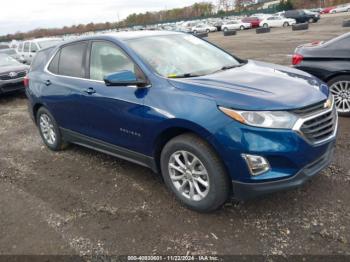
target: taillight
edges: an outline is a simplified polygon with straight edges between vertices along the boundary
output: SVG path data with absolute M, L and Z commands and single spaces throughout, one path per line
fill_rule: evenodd
M 294 54 L 292 58 L 292 63 L 293 65 L 297 65 L 299 64 L 303 61 L 304 57 L 302 55 L 298 54 Z
M 25 87 L 28 88 L 29 86 L 29 78 L 27 74 L 24 78 L 23 82 Z

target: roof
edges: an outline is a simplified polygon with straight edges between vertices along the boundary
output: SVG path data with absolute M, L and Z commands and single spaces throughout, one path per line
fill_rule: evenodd
M 125 40 L 140 38 L 156 36 L 173 35 L 184 34 L 180 32 L 166 31 L 161 31 L 153 30 L 155 31 L 149 30 L 144 30 L 142 31 L 136 31 L 122 32 L 118 32 L 114 33 L 106 34 L 106 36 L 114 37 L 118 39 Z

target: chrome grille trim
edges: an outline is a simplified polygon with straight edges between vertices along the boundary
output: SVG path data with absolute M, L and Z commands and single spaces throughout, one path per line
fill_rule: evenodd
M 312 114 L 304 117 L 300 117 L 293 128 L 294 132 L 295 131 L 301 136 L 310 144 L 315 146 L 329 141 L 336 137 L 338 126 L 338 117 L 334 101 L 332 98 L 332 106 L 328 109 L 318 110 Z

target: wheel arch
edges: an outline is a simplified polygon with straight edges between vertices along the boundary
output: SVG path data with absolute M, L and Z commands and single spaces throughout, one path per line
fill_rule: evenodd
M 33 107 L 33 118 L 36 124 L 37 113 L 38 111 L 41 107 L 43 107 L 45 106 L 41 103 L 36 103 Z
M 218 156 L 221 160 L 227 172 L 227 167 L 221 157 L 221 155 L 218 150 L 218 146 L 213 143 L 212 135 L 209 131 L 202 127 L 196 124 L 185 121 L 182 125 L 177 124 L 175 125 L 170 125 L 163 129 L 157 136 L 153 143 L 153 155 L 158 173 L 160 170 L 160 158 L 162 150 L 167 143 L 172 139 L 180 135 L 188 133 L 193 134 L 204 140 L 212 149 Z
M 339 71 L 341 72 L 337 72 L 328 76 L 327 77 L 327 78 L 323 81 L 328 82 L 334 78 L 342 76 L 350 76 L 350 71 Z

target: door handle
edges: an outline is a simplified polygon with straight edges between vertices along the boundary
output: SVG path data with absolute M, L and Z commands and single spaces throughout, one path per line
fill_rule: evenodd
M 50 86 L 52 84 L 50 80 L 46 80 L 45 83 L 46 86 Z
M 94 94 L 95 93 L 96 93 L 95 89 L 91 87 L 90 87 L 86 89 L 85 88 L 84 92 L 90 95 Z

